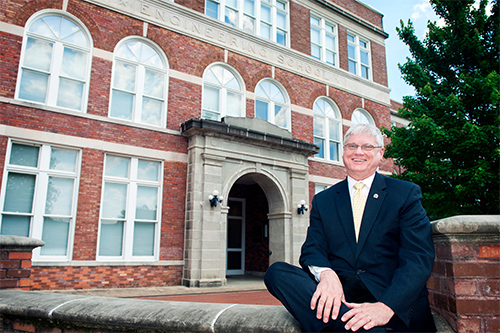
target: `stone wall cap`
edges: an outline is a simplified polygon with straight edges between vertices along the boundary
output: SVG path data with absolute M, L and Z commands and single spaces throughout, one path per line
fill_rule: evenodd
M 0 251 L 31 251 L 35 248 L 44 246 L 45 242 L 41 240 L 22 236 L 6 235 L 0 235 Z
M 257 332 L 301 332 L 300 324 L 282 306 L 206 303 L 176 302 L 108 297 L 99 297 L 57 294 L 16 290 L 0 290 L 0 315 L 7 317 L 11 316 L 19 318 L 37 318 L 50 326 L 54 323 L 72 328 L 85 328 L 89 330 L 108 331 L 172 332 L 246 332 L 250 333 Z
M 432 230 L 432 234 L 500 234 L 500 215 L 460 215 L 451 217 L 431 222 Z

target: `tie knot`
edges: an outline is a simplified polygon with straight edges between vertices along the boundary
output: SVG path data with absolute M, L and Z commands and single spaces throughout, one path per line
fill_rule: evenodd
M 356 190 L 360 190 L 366 185 L 362 182 L 359 182 L 355 184 L 354 183 L 354 187 Z

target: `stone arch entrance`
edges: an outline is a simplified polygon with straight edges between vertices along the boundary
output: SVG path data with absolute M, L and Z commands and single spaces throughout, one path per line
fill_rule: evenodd
M 302 200 L 308 201 L 308 157 L 317 151 L 317 146 L 292 138 L 290 133 L 260 119 L 250 118 L 226 118 L 221 122 L 199 119 L 194 119 L 182 124 L 182 133 L 189 138 L 185 231 L 185 252 L 183 284 L 187 286 L 204 287 L 226 285 L 228 218 L 233 218 L 228 202 L 232 195 L 235 199 L 238 187 L 253 185 L 257 186 L 263 194 L 267 203 L 268 251 L 272 253 L 268 258 L 267 265 L 276 261 L 284 261 L 297 263 L 300 247 L 304 240 L 308 222 L 307 217 L 296 213 L 296 205 Z M 208 196 L 217 190 L 224 199 L 215 206 L 210 205 Z M 242 197 L 249 198 L 247 193 Z

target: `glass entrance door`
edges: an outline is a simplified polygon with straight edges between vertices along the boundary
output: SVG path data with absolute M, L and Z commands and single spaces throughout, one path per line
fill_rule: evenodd
M 244 274 L 245 266 L 245 199 L 231 198 L 228 201 L 229 209 L 227 221 L 227 268 L 226 275 L 240 275 Z

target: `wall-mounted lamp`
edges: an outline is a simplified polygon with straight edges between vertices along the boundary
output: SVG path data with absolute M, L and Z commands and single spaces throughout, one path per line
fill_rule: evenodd
M 305 214 L 303 213 L 309 209 L 308 205 L 305 205 L 305 201 L 301 199 L 300 204 L 297 205 L 297 213 L 300 214 Z
M 216 207 L 218 202 L 221 202 L 221 204 L 223 200 L 223 196 L 218 196 L 219 194 L 220 193 L 216 190 L 214 190 L 211 195 L 208 196 L 208 197 L 210 204 L 211 207 Z

